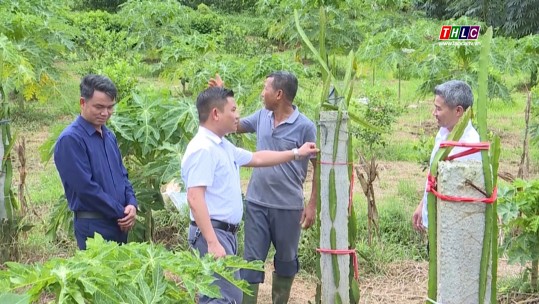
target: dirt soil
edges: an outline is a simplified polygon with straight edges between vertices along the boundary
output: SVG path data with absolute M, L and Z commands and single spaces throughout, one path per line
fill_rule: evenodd
M 380 303 L 389 304 L 414 304 L 425 303 L 427 290 L 428 276 L 428 262 L 403 261 L 390 264 L 385 268 L 385 273 L 378 275 L 360 276 L 360 292 L 361 296 L 360 301 L 361 304 L 376 304 Z M 316 291 L 316 279 L 315 275 L 299 274 L 294 283 L 289 304 L 308 304 L 309 301 L 314 302 Z M 499 297 L 498 303 L 509 304 L 539 304 L 539 294 L 512 294 Z M 260 285 L 258 303 L 271 303 L 271 280 L 273 268 L 271 264 L 266 264 L 266 282 Z M 502 278 L 517 277 L 524 267 L 518 265 L 508 265 L 506 259 L 499 259 L 498 277 Z
M 388 265 L 387 273 L 384 275 L 364 277 L 360 278 L 360 290 L 361 296 L 360 303 L 425 303 L 422 295 L 426 293 L 427 279 L 427 272 L 428 266 L 426 262 L 403 262 Z M 316 292 L 316 280 L 315 276 L 301 275 L 295 280 L 289 304 L 306 304 L 314 300 Z M 259 297 L 258 303 L 271 303 L 271 265 L 268 265 L 266 272 L 266 282 L 260 286 Z

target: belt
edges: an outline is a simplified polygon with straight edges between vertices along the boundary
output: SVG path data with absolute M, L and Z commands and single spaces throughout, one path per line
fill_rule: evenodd
M 228 232 L 235 233 L 239 230 L 240 226 L 239 224 L 233 225 L 235 224 L 231 224 L 224 222 L 212 219 L 211 222 L 213 228 L 223 230 Z M 198 227 L 195 221 L 191 221 L 191 225 Z
M 101 213 L 97 212 L 85 211 L 75 211 L 74 214 L 75 214 L 75 218 L 84 219 L 105 219 L 105 216 Z

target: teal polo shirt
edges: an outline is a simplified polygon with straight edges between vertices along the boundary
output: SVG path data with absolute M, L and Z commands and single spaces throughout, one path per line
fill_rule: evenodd
M 294 210 L 302 210 L 304 206 L 303 184 L 306 178 L 309 159 L 292 161 L 271 167 L 254 168 L 247 190 L 246 199 L 252 203 L 271 208 Z M 287 120 L 274 127 L 274 117 L 273 112 L 266 109 L 262 109 L 247 117 L 240 120 L 240 125 L 247 132 L 256 133 L 257 139 L 257 151 L 266 150 L 283 151 L 301 147 L 305 142 L 316 142 L 316 125 L 304 115 L 294 105 L 294 111 Z

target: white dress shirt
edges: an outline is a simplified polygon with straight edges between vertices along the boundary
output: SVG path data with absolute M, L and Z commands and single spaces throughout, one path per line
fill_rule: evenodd
M 458 142 L 469 143 L 480 143 L 480 136 L 471 123 L 471 121 L 469 121 L 467 126 Z M 430 163 L 431 166 L 435 155 L 439 149 L 440 143 L 447 140 L 447 138 L 450 132 L 447 128 L 441 127 L 435 138 L 435 144 L 431 154 Z M 422 218 L 423 226 L 428 227 L 427 195 L 426 186 L 424 191 L 423 201 Z M 480 161 L 482 160 L 480 151 L 472 154 L 457 158 L 452 161 L 462 161 L 475 160 Z M 464 151 L 470 149 L 465 147 L 454 147 L 450 153 L 450 156 Z
M 200 126 L 198 131 L 194 138 L 189 142 L 181 163 L 181 174 L 186 188 L 202 186 L 206 186 L 205 198 L 210 218 L 232 224 L 237 224 L 241 221 L 243 213 L 243 207 L 239 168 L 251 161 L 253 153 L 235 146 L 226 139 L 218 136 L 204 127 Z M 190 213 L 191 220 L 195 219 Z

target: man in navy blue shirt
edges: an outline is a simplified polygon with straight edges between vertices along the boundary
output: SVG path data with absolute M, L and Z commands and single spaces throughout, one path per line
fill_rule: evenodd
M 80 100 L 81 114 L 62 132 L 57 141 L 54 153 L 54 160 L 65 190 L 66 197 L 70 208 L 74 213 L 74 229 L 78 247 L 82 250 L 86 249 L 86 239 L 97 233 L 101 234 L 105 240 L 126 243 L 128 231 L 135 225 L 137 204 L 132 186 L 128 179 L 127 171 L 123 164 L 122 159 L 115 136 L 105 125 L 113 112 L 117 93 L 117 89 L 110 79 L 104 76 L 96 75 L 87 75 L 82 80 L 80 86 Z

